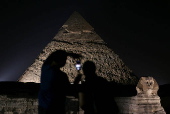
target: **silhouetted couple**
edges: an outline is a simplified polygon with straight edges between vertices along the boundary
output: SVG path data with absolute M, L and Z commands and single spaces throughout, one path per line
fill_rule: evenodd
M 66 62 L 67 56 L 70 56 L 75 59 L 76 58 L 80 58 L 83 56 L 76 54 L 72 53 L 68 53 L 62 50 L 58 50 L 54 52 L 47 58 L 42 67 L 41 74 L 41 87 L 40 89 L 38 98 L 39 104 L 38 108 L 39 114 L 65 114 L 65 110 L 66 94 L 67 90 L 69 87 L 70 83 L 66 74 L 59 69 L 64 66 Z M 107 108 L 103 106 L 107 106 L 108 102 L 107 98 L 107 91 L 105 91 L 105 86 L 102 85 L 107 85 L 107 81 L 102 78 L 97 76 L 95 72 L 96 71 L 96 67 L 94 63 L 90 61 L 86 61 L 83 66 L 83 72 L 85 76 L 85 82 L 82 83 L 82 88 L 80 88 L 79 93 L 79 104 L 81 108 L 85 111 L 85 114 L 95 114 L 93 113 L 99 114 L 103 114 L 107 113 L 106 109 Z M 81 78 L 81 77 L 80 73 L 76 78 L 74 82 L 74 84 L 78 84 Z

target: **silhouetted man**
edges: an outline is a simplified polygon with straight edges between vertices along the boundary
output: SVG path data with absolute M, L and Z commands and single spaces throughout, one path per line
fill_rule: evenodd
M 70 83 L 66 74 L 59 69 L 64 66 L 66 62 L 67 56 L 71 56 L 74 58 L 78 57 L 78 55 L 74 54 L 68 53 L 62 50 L 57 50 L 50 55 L 44 63 L 41 70 L 41 86 L 38 98 L 39 104 L 38 108 L 39 110 L 39 114 L 54 114 L 58 113 L 61 114 L 65 114 L 65 102 L 67 89 Z
M 83 72 L 85 76 L 85 82 L 82 83 L 82 87 L 79 93 L 79 98 L 80 102 L 79 103 L 80 107 L 84 110 L 84 114 L 95 114 L 107 112 L 104 109 L 103 111 L 101 110 L 105 107 L 102 107 L 104 102 L 104 97 L 102 93 L 103 93 L 105 88 L 107 84 L 107 82 L 104 78 L 97 76 L 95 72 L 96 72 L 96 68 L 95 64 L 91 61 L 86 61 L 83 65 Z M 74 83 L 76 84 L 80 81 L 81 75 L 78 75 L 76 78 Z M 105 92 L 104 94 L 106 94 Z

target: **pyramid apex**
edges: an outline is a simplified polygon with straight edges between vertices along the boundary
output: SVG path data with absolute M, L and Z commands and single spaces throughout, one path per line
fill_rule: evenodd
M 77 11 L 72 12 L 74 13 L 78 13 L 79 14 Z
M 94 29 L 81 15 L 76 11 L 75 10 L 72 14 L 64 24 L 62 27 L 66 29 L 67 29 L 67 31 L 71 32 L 75 32 L 88 31 L 92 31 Z

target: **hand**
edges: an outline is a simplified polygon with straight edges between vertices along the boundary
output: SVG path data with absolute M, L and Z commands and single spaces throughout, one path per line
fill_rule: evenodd
M 76 78 L 80 80 L 82 76 L 82 74 L 78 74 L 78 76 Z
M 81 79 L 82 75 L 83 74 L 78 74 L 78 75 L 75 79 L 74 84 L 78 84 Z

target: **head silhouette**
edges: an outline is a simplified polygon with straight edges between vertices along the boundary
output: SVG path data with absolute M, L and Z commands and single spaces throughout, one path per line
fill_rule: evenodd
M 67 57 L 68 56 L 66 51 L 62 50 L 58 50 L 54 52 L 50 54 L 50 55 L 45 62 L 45 64 L 53 64 L 53 63 L 59 67 L 63 67 L 65 65 Z
M 86 77 L 86 79 L 89 79 L 95 77 L 93 76 L 97 76 L 95 75 L 96 67 L 94 63 L 95 62 L 90 61 L 86 61 L 83 65 L 83 72 Z

